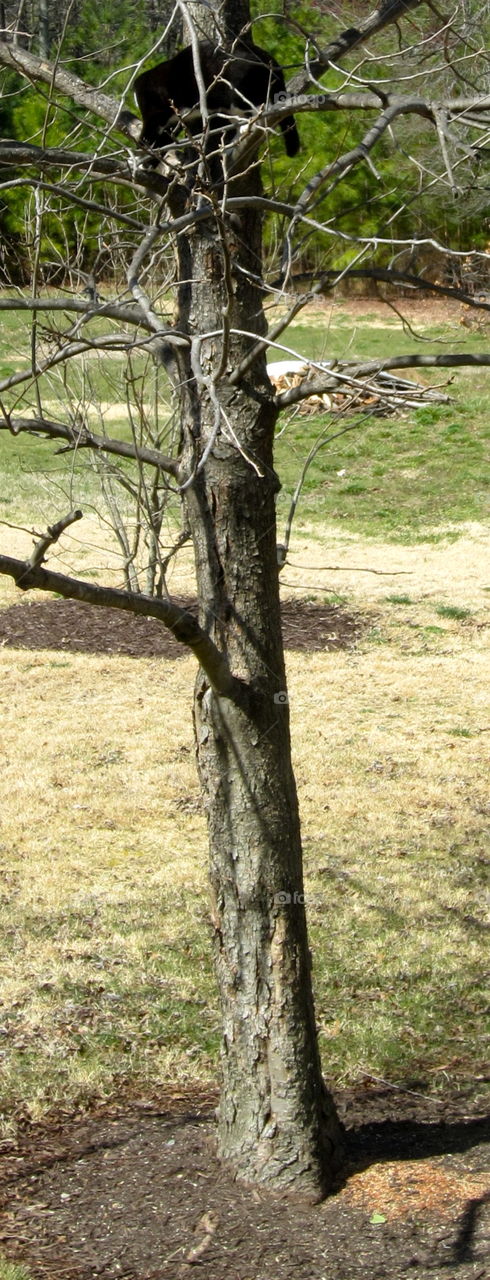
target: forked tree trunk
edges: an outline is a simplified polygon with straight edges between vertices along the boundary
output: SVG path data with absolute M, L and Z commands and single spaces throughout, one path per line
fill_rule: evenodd
M 234 698 L 218 696 L 201 670 L 196 683 L 195 722 L 198 763 L 208 820 L 216 966 L 223 1021 L 223 1084 L 219 1117 L 219 1150 L 238 1177 L 317 1200 L 328 1191 L 341 1163 L 341 1129 L 322 1079 L 315 1024 L 303 889 L 301 842 L 296 790 L 291 763 L 288 707 L 280 619 L 275 510 L 278 482 L 272 463 L 276 413 L 262 355 L 238 385 L 231 385 L 229 375 L 254 344 L 249 335 L 265 333 L 261 288 L 261 221 L 258 212 L 248 209 L 233 221 L 210 217 L 179 238 L 179 330 L 211 337 L 195 341 L 192 361 L 180 356 L 179 380 L 184 448 L 182 480 L 194 477 L 183 493 L 194 546 L 201 622 L 225 654 L 240 685 Z M 233 194 L 255 195 L 261 187 L 256 165 L 234 186 Z M 223 331 L 228 325 L 232 331 L 223 358 Z

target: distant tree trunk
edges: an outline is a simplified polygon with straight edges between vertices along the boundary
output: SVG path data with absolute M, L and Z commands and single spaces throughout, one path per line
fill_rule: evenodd
M 217 696 L 201 670 L 195 691 L 195 728 L 199 769 L 208 819 L 216 964 L 223 1019 L 223 1085 L 219 1122 L 219 1150 L 239 1177 L 317 1200 L 329 1189 L 341 1163 L 341 1129 L 322 1079 L 315 1023 L 303 889 L 301 841 L 296 790 L 292 767 L 278 584 L 275 507 L 278 484 L 272 460 L 276 411 L 262 355 L 237 385 L 230 384 L 229 373 L 250 350 L 254 340 L 245 334 L 265 333 L 261 286 L 261 217 L 249 208 L 218 234 L 216 218 L 196 224 L 189 235 L 179 236 L 179 332 L 216 335 L 195 342 L 193 361 L 181 355 L 178 379 L 184 440 L 182 481 L 195 477 L 183 494 L 193 540 L 202 623 L 226 655 L 241 687 L 234 698 Z M 254 195 L 260 191 L 260 173 L 254 165 L 232 193 Z M 224 315 L 232 331 L 223 359 Z M 203 469 L 198 466 L 213 437 Z
M 39 54 L 41 58 L 49 58 L 50 48 L 50 32 L 49 9 L 49 0 L 38 0 L 39 28 L 38 38 Z

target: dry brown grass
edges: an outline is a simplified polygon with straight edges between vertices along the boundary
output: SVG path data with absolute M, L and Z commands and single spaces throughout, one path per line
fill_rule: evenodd
M 372 616 L 372 630 L 354 653 L 288 655 L 294 754 L 301 802 L 320 1029 L 326 1064 L 337 1080 L 353 1079 L 363 1070 L 402 1079 L 419 1074 L 436 1084 L 477 1073 L 485 1051 L 478 1042 L 483 1004 L 477 973 L 486 905 L 483 877 L 490 822 L 488 791 L 490 712 L 488 705 L 488 636 L 483 609 L 488 536 L 479 528 L 446 545 L 386 548 L 341 537 L 329 542 L 328 563 L 346 562 L 334 585 Z M 0 651 L 3 761 L 1 807 L 2 919 L 1 1065 L 6 1106 L 38 1114 L 54 1100 L 85 1098 L 133 1083 L 138 1089 L 165 1079 L 208 1079 L 215 1072 L 218 1026 L 207 934 L 206 837 L 194 767 L 190 706 L 195 667 L 192 657 L 173 662 L 7 650 Z M 410 565 L 410 605 L 385 599 L 402 582 L 357 572 L 367 561 L 371 567 Z M 326 562 L 326 539 L 313 542 L 305 534 L 287 578 L 304 584 L 305 566 Z M 463 620 L 441 617 L 436 610 L 441 600 L 472 610 Z M 16 597 L 2 585 L 2 600 Z
M 407 545 L 361 537 L 338 526 L 327 526 L 322 531 L 305 523 L 297 530 L 283 578 L 285 589 L 298 595 L 314 592 L 353 594 L 358 604 L 384 602 L 387 596 L 393 594 L 408 596 L 419 606 L 426 605 L 431 611 L 435 601 L 447 601 L 482 613 L 482 622 L 488 615 L 490 584 L 490 528 L 486 525 L 469 522 L 434 530 L 434 540 L 420 541 Z M 420 613 L 412 621 L 419 623 Z

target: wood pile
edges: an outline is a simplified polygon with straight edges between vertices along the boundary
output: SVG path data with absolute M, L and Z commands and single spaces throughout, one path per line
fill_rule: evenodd
M 318 379 L 324 372 L 338 383 L 330 390 L 312 394 L 291 405 L 293 412 L 303 415 L 357 410 L 361 412 L 382 415 L 392 414 L 401 408 L 419 408 L 429 403 L 448 403 L 451 398 L 439 390 L 424 386 L 420 383 L 381 371 L 364 379 L 338 371 L 326 362 L 312 364 L 299 360 L 285 360 L 267 364 L 267 372 L 276 392 L 281 393 L 300 386 L 303 382 Z

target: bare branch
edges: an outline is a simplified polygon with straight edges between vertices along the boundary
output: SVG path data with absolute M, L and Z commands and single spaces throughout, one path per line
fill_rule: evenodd
M 477 310 L 490 311 L 490 301 L 466 292 L 464 289 L 438 283 L 417 274 L 398 270 L 394 268 L 370 267 L 363 268 L 348 268 L 342 272 L 343 279 L 364 279 L 396 286 L 407 286 L 416 291 L 430 292 L 440 296 L 454 299 Z M 316 286 L 316 293 L 328 293 L 338 281 L 338 271 L 322 271 Z M 295 286 L 303 281 L 315 279 L 319 273 L 308 272 L 295 274 L 293 278 Z M 273 282 L 272 288 L 282 288 L 282 279 Z M 489 255 L 482 253 L 475 256 L 488 259 Z M 473 254 L 467 253 L 464 258 L 471 258 Z M 450 250 L 445 251 L 450 254 Z
M 85 425 L 79 428 L 62 423 L 50 421 L 44 418 L 10 418 L 6 421 L 0 421 L 0 430 L 8 430 L 16 436 L 22 433 L 43 435 L 51 439 L 60 439 L 66 441 L 67 448 L 58 452 L 90 448 L 95 451 L 135 460 L 158 469 L 176 477 L 178 473 L 178 461 L 158 451 L 137 444 L 95 434 Z
M 34 548 L 28 563 L 31 569 L 35 569 L 43 564 L 47 552 L 52 545 L 57 542 L 64 531 L 74 523 L 84 518 L 82 510 L 74 510 L 53 525 L 48 527 L 47 532 L 35 543 Z
M 109 207 L 87 197 L 81 197 L 71 186 L 68 192 L 66 187 L 55 183 L 45 182 L 36 177 L 27 176 L 20 178 L 16 178 L 0 184 L 0 192 L 27 187 L 34 187 L 38 190 L 45 191 L 52 195 L 58 195 L 66 200 L 68 196 L 71 203 L 82 209 L 100 214 L 104 218 L 119 223 L 137 231 L 142 231 L 143 227 L 141 222 L 122 212 L 113 206 Z M 0 163 L 3 151 L 0 142 Z
M 88 85 L 81 79 L 62 67 L 39 57 L 17 44 L 12 45 L 0 40 L 0 63 L 17 72 L 33 83 L 43 83 L 71 99 L 76 105 L 89 110 L 102 119 L 111 127 L 116 124 L 120 111 L 120 101 Z M 141 131 L 141 120 L 125 111 L 123 123 L 118 125 L 121 130 L 137 142 Z
M 93 318 L 106 317 L 127 324 L 133 324 L 151 331 L 151 327 L 142 308 L 119 302 L 97 302 L 79 297 L 69 295 L 65 298 L 25 298 L 16 296 L 5 298 L 0 298 L 0 312 L 16 311 L 35 312 L 58 312 L 67 313 L 71 312 Z M 172 341 L 173 331 L 167 330 L 165 336 L 168 341 Z
M 354 379 L 357 384 L 362 380 L 393 369 L 426 368 L 481 367 L 490 367 L 490 355 L 461 353 L 446 353 L 437 355 L 422 355 L 416 354 L 395 356 L 370 362 L 352 361 L 338 361 L 326 377 L 312 379 L 279 394 L 275 398 L 275 404 L 282 409 L 314 395 L 320 395 L 338 387 L 339 381 L 347 381 L 351 386 Z
M 174 334 L 156 313 L 146 292 L 141 283 L 140 276 L 144 261 L 156 241 L 160 238 L 161 232 L 158 224 L 149 228 L 133 256 L 127 269 L 127 275 L 128 287 L 139 305 L 139 310 L 143 313 L 147 329 L 155 335 L 154 351 L 158 358 L 164 360 L 165 347 L 169 340 L 176 346 L 184 346 L 189 347 L 189 339 L 183 336 Z
M 340 62 L 346 54 L 388 26 L 395 23 L 410 11 L 419 7 L 424 0 L 382 0 L 377 9 L 356 28 L 344 31 L 325 48 L 319 52 L 318 58 L 310 62 L 311 75 L 317 77 L 324 73 L 331 64 Z M 307 87 L 311 79 L 309 73 L 302 73 L 288 82 L 288 91 L 295 94 L 300 93 Z
M 92 179 L 125 175 L 129 180 L 130 170 L 124 158 L 115 159 L 110 156 L 98 156 L 96 161 L 91 153 L 73 151 L 60 147 L 44 147 L 29 143 L 2 139 L 0 147 L 0 163 L 20 167 L 35 166 L 41 169 L 55 166 L 62 169 L 80 169 L 89 171 Z
M 95 181 L 109 178 L 121 185 L 134 188 L 135 184 L 160 198 L 165 191 L 168 184 L 158 173 L 140 167 L 135 175 L 125 156 L 121 155 L 119 159 L 104 155 L 95 157 L 88 152 L 77 152 L 55 147 L 51 148 L 9 140 L 0 142 L 0 164 L 19 167 L 34 167 L 40 171 L 52 168 L 86 171 L 89 177 Z
M 398 115 L 413 112 L 431 118 L 431 114 L 425 104 L 418 102 L 408 105 L 408 103 L 387 105 L 376 121 L 364 136 L 359 144 L 333 161 L 329 161 L 308 183 L 297 202 L 296 209 L 287 238 L 289 240 L 294 231 L 297 217 L 305 210 L 315 194 L 327 181 L 345 174 L 350 171 L 359 163 L 364 161 L 385 131 L 389 128 Z
M 318 439 L 313 445 L 304 461 L 290 504 L 286 522 L 283 540 L 280 544 L 280 569 L 286 565 L 293 525 L 297 507 L 306 478 L 311 465 L 318 453 L 329 444 L 344 435 L 360 428 L 359 418 L 353 422 L 351 421 L 332 433 L 328 425 L 323 429 Z
M 35 372 L 31 366 L 27 371 L 14 373 L 0 382 L 0 392 L 4 391 L 31 380 L 35 373 L 36 377 L 69 360 L 88 351 L 94 350 L 103 351 L 132 351 L 137 343 L 133 335 L 113 334 L 107 334 L 102 337 L 67 343 L 41 363 L 37 363 Z
M 98 585 L 50 571 L 39 565 L 0 554 L 0 574 L 12 578 L 21 590 L 38 589 L 56 593 L 67 599 L 76 599 L 89 604 L 107 608 L 115 608 L 135 615 L 155 618 L 171 631 L 177 640 L 193 652 L 207 676 L 214 691 L 220 696 L 228 698 L 243 698 L 243 688 L 240 680 L 232 675 L 226 659 L 211 639 L 202 629 L 193 615 L 170 601 Z

